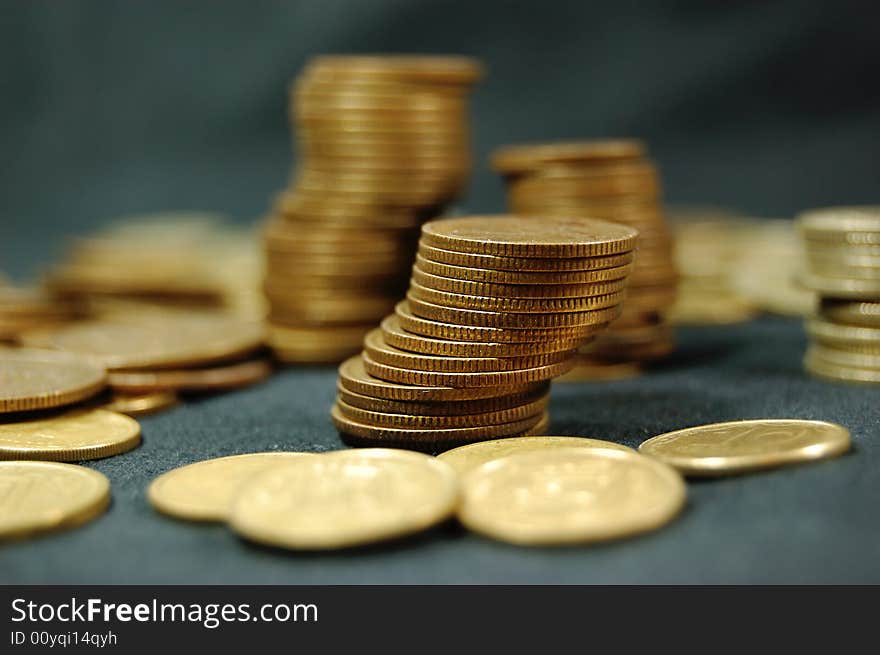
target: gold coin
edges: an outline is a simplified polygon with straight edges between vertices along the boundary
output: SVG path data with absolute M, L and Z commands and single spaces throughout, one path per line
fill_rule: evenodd
M 873 369 L 866 369 L 854 367 L 837 365 L 826 360 L 815 356 L 815 354 L 808 351 L 804 359 L 804 364 L 807 371 L 816 376 L 826 380 L 865 384 L 875 384 L 880 383 L 880 371 Z
M 440 428 L 431 429 L 382 426 L 355 421 L 343 415 L 336 405 L 331 410 L 331 417 L 336 428 L 350 445 L 381 445 L 399 447 L 415 450 L 433 450 L 490 438 L 510 436 L 519 436 L 525 434 L 541 421 L 543 416 L 539 414 L 517 421 L 493 425 L 483 425 L 474 427 Z
M 546 410 L 539 421 L 532 428 L 524 432 L 524 436 L 545 436 L 549 430 L 550 424 L 550 418 L 549 414 Z
M 546 340 L 538 340 L 530 342 L 516 343 L 466 342 L 431 338 L 408 332 L 402 328 L 399 316 L 395 314 L 386 317 L 381 324 L 382 334 L 387 345 L 403 350 L 428 355 L 436 355 L 454 357 L 501 358 L 517 357 L 571 351 L 584 344 L 585 339 Z
M 505 328 L 511 329 L 558 328 L 583 327 L 611 322 L 620 315 L 621 310 L 618 302 L 623 299 L 623 294 L 612 294 L 599 302 L 599 306 L 605 303 L 605 307 L 585 311 L 533 313 L 501 312 L 450 307 L 424 301 L 416 297 L 411 291 L 407 295 L 408 307 L 413 314 L 430 320 L 467 326 Z M 628 303 L 633 304 L 629 298 Z
M 425 259 L 421 254 L 417 254 L 413 270 L 422 274 L 468 282 L 475 284 L 479 283 L 499 285 L 515 285 L 524 287 L 545 286 L 584 286 L 594 283 L 623 280 L 628 277 L 634 266 L 630 263 L 612 267 L 581 271 L 510 271 L 450 265 Z
M 857 326 L 880 328 L 880 302 L 856 302 L 822 298 L 819 311 L 820 315 L 829 320 Z
M 505 215 L 459 217 L 435 220 L 423 225 L 421 241 L 427 246 L 458 252 L 466 252 L 507 257 L 540 258 L 579 258 L 614 255 L 634 250 L 639 231 L 622 225 L 605 221 L 583 218 L 556 218 L 538 221 L 523 217 Z
M 419 415 L 408 413 L 392 413 L 367 410 L 349 405 L 338 397 L 336 405 L 341 415 L 356 422 L 377 426 L 414 429 L 440 429 L 466 427 L 482 427 L 509 423 L 527 419 L 543 414 L 549 398 L 545 396 L 526 404 L 501 410 L 495 410 L 473 414 Z
M 880 244 L 880 207 L 866 207 L 835 207 L 804 212 L 798 218 L 798 224 L 805 237 L 822 240 L 864 244 Z
M 510 395 L 518 393 L 529 393 L 545 387 L 546 382 L 538 382 L 491 388 L 457 388 L 438 386 L 422 386 L 389 382 L 372 376 L 367 373 L 362 356 L 355 356 L 342 363 L 339 368 L 339 383 L 349 390 L 369 397 L 400 401 L 412 401 L 425 402 L 471 400 Z
M 111 399 L 99 407 L 103 409 L 130 416 L 135 417 L 153 414 L 175 406 L 180 400 L 175 392 L 161 391 L 141 394 L 126 394 L 114 393 Z
M 637 159 L 646 155 L 646 148 L 642 142 L 630 139 L 609 139 L 592 141 L 533 144 L 503 147 L 495 151 L 492 156 L 492 165 L 495 170 L 507 174 L 515 174 L 542 169 L 546 166 L 558 164 L 599 163 Z
M 647 440 L 639 446 L 639 451 L 664 462 L 690 476 L 722 476 L 839 456 L 850 449 L 850 432 L 841 425 L 821 421 L 803 420 L 767 419 L 737 421 L 692 427 L 660 435 Z
M 544 341 L 558 342 L 571 340 L 582 341 L 605 328 L 613 317 L 612 313 L 604 323 L 583 326 L 548 328 L 509 328 L 485 326 L 466 326 L 455 323 L 423 318 L 411 312 L 409 302 L 403 301 L 395 306 L 395 314 L 404 330 L 423 336 L 462 342 L 529 343 Z
M 631 361 L 619 362 L 603 362 L 587 355 L 579 355 L 575 361 L 575 366 L 568 372 L 554 381 L 562 383 L 573 383 L 591 381 L 604 381 L 629 379 L 639 377 L 644 371 L 643 366 L 638 362 Z
M 80 401 L 98 393 L 106 385 L 106 372 L 102 367 L 74 355 L 44 350 L 0 348 L 0 413 L 52 408 Z
M 363 338 L 370 328 L 365 326 L 345 326 L 333 327 L 329 326 L 315 327 L 292 326 L 271 324 L 268 327 L 268 341 L 270 346 L 281 348 L 292 348 L 313 346 L 320 347 L 331 347 L 341 344 L 345 347 L 352 346 L 359 348 L 363 341 Z
M 425 402 L 392 400 L 372 397 L 352 392 L 341 384 L 337 384 L 338 398 L 348 405 L 367 410 L 395 414 L 404 414 L 434 416 L 443 416 L 477 414 L 507 409 L 534 402 L 546 396 L 549 390 L 550 383 L 548 382 L 533 390 L 501 396 L 470 400 L 430 401 Z
M 42 415 L 12 422 L 0 423 L 0 459 L 13 460 L 75 461 L 104 458 L 131 450 L 140 444 L 140 426 L 135 420 L 127 416 L 102 409 L 87 409 L 79 408 L 46 416 Z
M 312 550 L 345 548 L 399 537 L 424 530 L 450 517 L 458 503 L 459 489 L 456 473 L 446 464 L 428 456 L 410 452 L 385 449 L 365 449 L 340 451 L 298 459 L 259 474 L 246 483 L 234 500 L 229 523 L 233 530 L 247 539 L 283 548 Z
M 623 301 L 625 294 L 621 291 L 600 295 L 596 294 L 583 297 L 549 298 L 516 298 L 467 295 L 434 290 L 411 281 L 407 296 L 418 300 L 440 306 L 470 310 L 477 309 L 481 311 L 506 313 L 513 312 L 530 314 L 553 313 L 572 313 L 606 308 L 618 305 Z
M 514 357 L 499 357 L 479 356 L 475 357 L 459 356 L 429 355 L 408 352 L 388 345 L 385 341 L 382 331 L 377 329 L 370 332 L 364 339 L 364 354 L 372 360 L 380 364 L 417 371 L 463 373 L 510 371 L 527 369 L 559 363 L 570 358 L 573 354 L 573 350 L 539 354 L 530 354 Z
M 596 270 L 617 267 L 630 264 L 635 260 L 633 251 L 612 255 L 575 258 L 548 258 L 508 257 L 472 252 L 459 252 L 437 248 L 421 242 L 418 248 L 418 253 L 424 259 L 438 263 L 461 267 L 487 269 L 495 271 L 534 272 L 556 272 L 565 273 Z
M 401 384 L 411 384 L 419 386 L 448 387 L 459 388 L 513 386 L 552 379 L 569 371 L 574 365 L 574 356 L 556 363 L 515 370 L 480 372 L 452 372 L 413 370 L 392 366 L 374 361 L 366 352 L 361 355 L 366 371 L 372 376 Z
M 109 374 L 108 379 L 110 386 L 115 390 L 131 393 L 145 393 L 159 391 L 214 391 L 234 389 L 244 387 L 266 379 L 272 372 L 271 366 L 266 360 L 257 359 L 227 365 L 192 369 L 145 371 L 114 371 Z
M 817 359 L 834 365 L 839 366 L 880 371 L 880 354 L 873 354 L 869 352 L 864 352 L 845 350 L 838 348 L 825 346 L 820 343 L 814 343 L 809 346 L 807 354 L 813 359 Z
M 163 368 L 205 364 L 244 355 L 260 347 L 264 340 L 264 328 L 259 324 L 224 316 L 204 314 L 174 313 L 148 323 L 126 323 L 107 320 L 76 324 L 53 331 L 48 336 L 48 344 L 57 349 L 76 353 L 102 363 L 109 369 Z
M 451 55 L 388 55 L 376 56 L 346 55 L 326 55 L 312 59 L 304 73 L 309 79 L 322 80 L 331 80 L 357 78 L 414 82 L 428 82 L 440 84 L 473 84 L 485 74 L 482 64 L 477 59 Z
M 19 538 L 43 532 L 74 527 L 87 522 L 102 514 L 109 504 L 110 496 L 110 482 L 104 475 L 96 471 L 80 466 L 50 462 L 28 461 L 0 462 L 0 486 L 3 490 L 0 500 L 0 539 Z
M 459 475 L 463 476 L 482 465 L 509 455 L 526 452 L 541 451 L 556 448 L 607 448 L 635 452 L 630 448 L 614 442 L 581 437 L 561 436 L 526 436 L 478 442 L 442 452 L 437 457 L 451 465 Z
M 626 287 L 626 278 L 573 285 L 565 284 L 501 284 L 464 280 L 433 275 L 424 272 L 417 264 L 412 270 L 412 282 L 423 288 L 445 293 L 478 297 L 533 299 L 541 300 L 581 298 L 619 292 Z
M 809 336 L 821 344 L 844 350 L 856 351 L 868 353 L 874 352 L 880 356 L 880 328 L 876 328 L 846 325 L 819 319 L 811 319 L 806 322 L 806 330 Z
M 201 461 L 173 469 L 155 478 L 147 489 L 148 500 L 157 511 L 170 516 L 191 521 L 224 521 L 228 518 L 232 503 L 243 483 L 256 474 L 275 466 L 284 465 L 296 458 L 311 457 L 309 453 L 287 452 L 262 452 L 223 457 Z
M 462 482 L 462 502 L 457 515 L 466 527 L 489 537 L 520 545 L 557 545 L 594 542 L 632 536 L 657 529 L 670 521 L 681 511 L 686 499 L 685 485 L 680 475 L 669 466 L 633 452 L 603 448 L 555 448 L 515 454 L 484 464 L 467 475 Z

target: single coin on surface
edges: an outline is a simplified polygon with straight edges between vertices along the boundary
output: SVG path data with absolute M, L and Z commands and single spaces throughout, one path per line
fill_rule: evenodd
M 32 460 L 75 461 L 104 458 L 131 450 L 141 444 L 140 427 L 137 421 L 128 416 L 102 409 L 77 408 L 63 412 L 37 416 L 0 424 L 0 460 Z
M 100 407 L 104 409 L 133 417 L 149 415 L 175 406 L 179 401 L 177 394 L 169 391 L 154 392 L 139 394 L 125 394 L 117 393 L 113 395 L 111 399 Z
M 74 355 L 45 350 L 2 348 L 0 352 L 0 413 L 52 408 L 80 401 L 95 394 L 106 385 L 106 372 L 102 367 Z
M 675 517 L 684 505 L 686 497 L 685 484 L 679 473 L 665 464 L 631 451 L 582 447 L 578 448 L 557 448 L 514 454 L 486 463 L 467 474 L 462 481 L 462 501 L 458 515 L 463 524 L 474 531 L 499 540 L 522 545 L 562 545 L 594 542 L 626 537 L 657 529 Z
M 849 430 L 840 425 L 821 421 L 777 419 L 737 421 L 697 426 L 662 434 L 647 440 L 640 445 L 638 450 L 670 465 L 689 476 L 723 476 L 838 456 L 849 450 L 851 443 Z
M 108 507 L 110 496 L 110 482 L 104 475 L 96 471 L 80 466 L 50 462 L 28 461 L 9 461 L 0 463 L 0 539 L 25 537 L 32 534 L 80 525 L 100 515 Z
M 478 442 L 452 449 L 438 455 L 438 458 L 450 464 L 459 474 L 463 475 L 488 462 L 510 455 L 524 452 L 543 451 L 556 448 L 607 448 L 632 452 L 630 448 L 614 442 L 588 438 L 567 436 L 526 436 Z
M 457 505 L 459 493 L 457 476 L 450 466 L 432 457 L 407 451 L 378 448 L 340 451 L 296 460 L 257 475 L 244 486 L 233 503 L 229 525 L 241 536 L 258 542 L 283 548 L 312 550 L 345 548 L 403 536 L 423 530 L 451 516 Z
M 148 488 L 147 495 L 150 502 L 156 510 L 170 516 L 191 521 L 223 521 L 227 519 L 232 501 L 242 484 L 255 474 L 271 467 L 285 464 L 296 458 L 315 456 L 309 453 L 289 452 L 264 452 L 229 456 L 206 460 L 173 469 L 155 478 Z

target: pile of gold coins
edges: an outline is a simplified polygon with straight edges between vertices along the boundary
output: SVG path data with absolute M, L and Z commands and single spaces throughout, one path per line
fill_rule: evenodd
M 22 335 L 32 330 L 50 328 L 66 324 L 82 316 L 85 308 L 79 303 L 67 300 L 61 300 L 53 297 L 42 288 L 20 287 L 0 283 L 0 343 L 18 343 Z
M 803 361 L 807 370 L 821 378 L 864 383 L 880 383 L 880 207 L 840 207 L 805 212 L 797 219 L 806 245 L 807 271 L 803 278 L 804 285 L 821 295 L 818 314 L 806 322 L 807 332 L 812 342 Z
M 483 71 L 478 62 L 464 57 L 359 57 L 329 56 L 313 59 L 291 88 L 291 120 L 295 127 L 300 159 L 289 189 L 279 195 L 265 231 L 266 266 L 265 291 L 269 301 L 269 342 L 279 360 L 294 363 L 338 362 L 359 350 L 365 333 L 389 312 L 403 293 L 421 223 L 440 214 L 464 189 L 471 169 L 467 95 Z
M 667 229 L 660 203 L 660 183 L 655 165 L 647 158 L 644 144 L 634 140 L 615 140 L 504 147 L 491 158 L 494 168 L 504 176 L 507 186 L 509 208 L 516 214 L 534 216 L 539 222 L 546 216 L 572 216 L 593 217 L 628 225 L 640 231 L 638 251 L 621 317 L 593 343 L 581 350 L 577 367 L 565 378 L 571 380 L 638 375 L 642 363 L 662 358 L 674 350 L 674 338 L 665 313 L 675 299 L 677 274 L 673 260 L 672 239 Z
M 533 218 L 509 216 L 476 216 L 437 220 L 424 224 L 407 298 L 365 338 L 363 353 L 341 364 L 337 402 L 332 411 L 333 422 L 349 442 L 365 445 L 396 445 L 419 450 L 440 450 L 457 444 L 543 431 L 547 423 L 546 405 L 550 379 L 563 375 L 575 365 L 576 350 L 619 316 L 638 231 L 623 225 L 583 218 Z

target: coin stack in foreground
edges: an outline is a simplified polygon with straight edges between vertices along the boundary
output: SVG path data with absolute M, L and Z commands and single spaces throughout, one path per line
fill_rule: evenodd
M 430 451 L 481 440 L 539 432 L 545 427 L 549 381 L 569 371 L 575 364 L 576 349 L 619 316 L 638 232 L 630 227 L 592 219 L 556 217 L 539 220 L 512 216 L 479 216 L 435 220 L 424 225 L 407 298 L 365 338 L 363 352 L 340 366 L 339 395 L 331 414 L 338 429 L 351 443 L 396 446 Z
M 810 211 L 799 216 L 799 225 L 806 245 L 807 271 L 803 278 L 803 285 L 821 295 L 818 315 L 808 320 L 806 326 L 811 342 L 804 360 L 805 368 L 813 374 L 828 379 L 867 383 L 880 383 L 880 207 L 844 207 Z
M 478 62 L 464 57 L 333 57 L 319 57 L 309 64 L 291 89 L 291 121 L 295 124 L 300 161 L 289 189 L 279 195 L 265 233 L 266 261 L 265 292 L 269 301 L 269 341 L 278 359 L 289 362 L 337 362 L 359 351 L 364 334 L 391 310 L 402 295 L 421 223 L 428 217 L 437 216 L 462 191 L 470 171 L 468 116 L 468 93 L 483 72 Z
M 656 167 L 646 156 L 644 144 L 634 140 L 610 140 L 506 147 L 498 150 L 492 157 L 493 167 L 505 177 L 510 209 L 517 214 L 541 217 L 552 215 L 593 217 L 625 224 L 638 229 L 640 235 L 637 255 L 621 317 L 591 345 L 583 349 L 578 358 L 579 366 L 565 378 L 572 380 L 635 374 L 640 370 L 640 364 L 667 356 L 674 348 L 673 333 L 664 313 L 675 299 L 677 275 L 672 254 L 672 239 L 666 225 L 659 200 L 661 190 Z

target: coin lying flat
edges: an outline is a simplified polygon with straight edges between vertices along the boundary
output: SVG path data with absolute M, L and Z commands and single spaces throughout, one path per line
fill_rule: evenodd
M 0 423 L 0 459 L 30 460 L 73 461 L 103 458 L 129 451 L 140 444 L 140 426 L 135 420 L 127 416 L 102 409 L 92 409 L 78 408 L 61 413 L 12 422 Z
M 347 404 L 344 400 L 338 398 L 336 406 L 342 416 L 357 422 L 395 428 L 428 429 L 441 429 L 465 427 L 482 427 L 508 423 L 523 420 L 543 414 L 549 399 L 545 396 L 531 402 L 504 409 L 471 414 L 440 414 L 422 415 L 406 412 L 391 413 L 364 409 Z
M 243 483 L 256 474 L 274 466 L 284 465 L 296 458 L 315 456 L 307 453 L 289 452 L 266 452 L 230 456 L 206 460 L 173 469 L 154 479 L 147 490 L 148 500 L 155 509 L 164 514 L 189 521 L 225 521 L 229 514 L 232 502 Z
M 138 394 L 127 394 L 115 393 L 110 400 L 101 406 L 100 408 L 134 417 L 156 413 L 174 406 L 180 401 L 176 393 L 167 391 Z
M 0 349 L 0 413 L 52 408 L 76 402 L 94 395 L 104 387 L 106 382 L 106 373 L 103 368 L 82 358 L 64 353 L 31 349 Z
M 631 536 L 659 528 L 677 515 L 685 504 L 686 488 L 680 474 L 665 464 L 633 452 L 603 448 L 554 448 L 509 455 L 482 465 L 465 476 L 462 482 L 462 501 L 458 515 L 464 525 L 481 534 L 507 542 L 524 545 L 557 545 L 594 542 Z
M 478 442 L 449 450 L 439 454 L 438 458 L 448 463 L 462 476 L 484 464 L 517 453 L 540 451 L 556 448 L 607 448 L 632 452 L 630 448 L 614 442 L 581 437 L 559 436 L 526 436 Z
M 50 462 L 24 461 L 0 462 L 0 539 L 24 537 L 32 534 L 77 526 L 91 520 L 101 514 L 109 504 L 110 494 L 110 481 L 99 472 L 80 466 Z
M 838 456 L 850 449 L 850 432 L 841 425 L 820 421 L 802 420 L 766 419 L 728 422 L 692 427 L 660 435 L 647 440 L 640 445 L 639 451 L 663 461 L 689 476 L 723 476 Z
M 227 365 L 192 369 L 145 371 L 113 371 L 108 376 L 109 385 L 117 390 L 133 393 L 138 393 L 173 390 L 188 391 L 215 391 L 233 389 L 247 386 L 266 379 L 272 372 L 271 364 L 264 360 L 257 359 Z
M 446 464 L 428 456 L 410 452 L 385 449 L 364 449 L 340 451 L 297 460 L 256 475 L 240 491 L 233 503 L 230 519 L 231 528 L 246 538 L 262 543 L 289 549 L 335 549 L 355 546 L 395 538 L 423 530 L 451 516 L 457 504 L 459 491 L 457 477 L 453 469 Z

